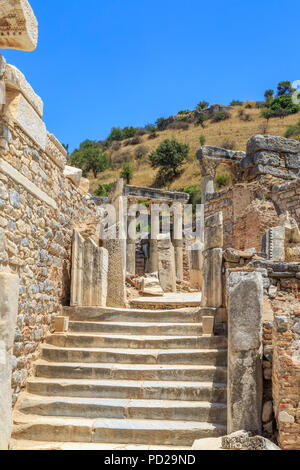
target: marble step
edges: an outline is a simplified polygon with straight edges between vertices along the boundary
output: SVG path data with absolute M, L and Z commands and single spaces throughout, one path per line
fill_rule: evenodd
M 97 398 L 119 398 L 167 400 L 208 401 L 226 403 L 227 388 L 225 383 L 204 382 L 156 381 L 95 380 L 89 379 L 55 379 L 35 377 L 30 377 L 27 382 L 27 392 L 30 393 L 45 396 L 59 396 Z
M 185 336 L 195 335 L 198 336 L 202 334 L 202 323 L 162 323 L 156 324 L 149 322 L 97 322 L 71 321 L 69 324 L 69 332 L 104 334 L 106 333 L 117 334 L 154 335 Z
M 46 360 L 57 362 L 103 363 L 128 364 L 167 364 L 190 365 L 194 364 L 203 365 L 211 365 L 226 366 L 227 362 L 227 349 L 172 349 L 168 350 L 142 349 L 101 348 L 62 348 L 47 344 L 41 345 L 41 357 Z
M 37 377 L 56 378 L 93 379 L 137 380 L 192 381 L 216 381 L 222 383 L 226 383 L 227 371 L 226 367 L 198 365 L 179 365 L 135 364 L 102 364 L 68 363 L 64 362 L 60 363 L 54 363 L 40 359 L 34 364 L 35 374 Z

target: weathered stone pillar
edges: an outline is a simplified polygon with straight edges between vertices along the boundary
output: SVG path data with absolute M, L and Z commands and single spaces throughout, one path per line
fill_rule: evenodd
M 175 252 L 175 256 L 176 274 L 177 280 L 183 281 L 183 221 L 182 204 L 173 204 L 173 212 L 174 216 L 173 221 L 173 244 Z
M 151 205 L 151 224 L 150 247 L 149 271 L 151 273 L 158 272 L 158 242 L 157 238 L 160 232 L 160 214 L 159 210 L 154 206 L 156 205 Z
M 97 306 L 106 307 L 107 287 L 108 259 L 108 251 L 104 248 L 99 248 L 91 238 L 84 240 L 77 231 L 74 230 L 72 247 L 71 292 L 70 306 Z
M 2 272 L 0 275 L 0 450 L 8 450 L 11 433 L 12 423 L 12 405 L 11 386 L 12 364 L 12 353 L 18 308 L 19 282 L 18 276 L 7 272 Z
M 214 183 L 215 175 L 206 175 L 202 176 L 202 184 L 201 188 L 202 194 L 201 202 L 204 204 L 206 202 L 208 193 L 209 194 L 213 194 L 215 192 Z
M 202 290 L 203 282 L 203 277 L 202 273 L 203 269 L 203 256 L 202 252 L 203 248 L 203 244 L 199 241 L 195 241 L 191 246 L 189 251 L 190 263 L 190 283 L 193 288 L 200 290 Z
M 157 239 L 158 243 L 158 270 L 160 283 L 162 288 L 164 292 L 176 292 L 176 280 L 175 257 L 174 248 L 171 242 L 170 235 L 168 234 L 160 234 Z
M 203 279 L 202 302 L 202 306 L 207 307 L 218 308 L 222 306 L 223 301 L 222 288 L 222 257 L 223 249 L 222 251 L 223 243 L 223 216 L 222 211 L 210 217 L 205 220 L 204 241 L 203 264 Z
M 241 430 L 252 431 L 261 434 L 262 398 L 262 325 L 263 303 L 263 281 L 261 273 L 232 272 L 228 281 L 229 298 L 228 319 L 229 332 L 228 337 L 228 410 L 227 428 L 228 434 Z
M 108 228 L 104 245 L 108 252 L 109 259 L 108 276 L 107 306 L 112 307 L 126 308 L 126 288 L 125 284 L 126 276 L 126 244 L 125 217 L 124 200 L 123 196 L 124 186 L 124 182 L 121 178 L 111 189 L 109 196 L 110 203 L 115 207 L 116 215 L 116 223 Z
M 72 252 L 71 280 L 70 306 L 83 306 L 83 290 L 82 286 L 83 278 L 83 262 L 84 244 L 84 240 L 78 232 L 75 229 L 73 233 Z
M 135 275 L 136 269 L 136 215 L 129 212 L 128 217 L 128 227 L 127 236 L 126 259 L 126 269 L 127 273 L 131 275 Z

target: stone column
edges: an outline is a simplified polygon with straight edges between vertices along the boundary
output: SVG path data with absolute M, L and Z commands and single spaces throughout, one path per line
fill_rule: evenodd
M 203 279 L 202 306 L 207 307 L 218 308 L 222 306 L 223 301 L 222 288 L 222 259 L 223 249 L 222 251 L 223 243 L 223 216 L 222 211 L 210 217 L 205 220 L 204 241 L 203 264 Z
M 155 210 L 153 205 L 151 205 L 151 226 L 150 245 L 150 249 L 149 272 L 151 273 L 158 272 L 158 249 L 157 245 L 158 243 L 157 238 L 160 232 L 160 212 L 157 210 Z
M 114 236 L 110 237 L 109 232 L 114 230 L 114 226 L 108 229 L 107 238 L 104 242 L 105 247 L 108 252 L 109 265 L 108 270 L 108 274 L 107 303 L 107 307 L 126 308 L 126 285 L 125 287 L 126 275 L 123 251 L 124 253 L 124 244 L 126 248 L 126 241 L 119 237 L 121 229 L 119 224 L 116 225 L 116 239 Z
M 83 262 L 84 244 L 84 240 L 78 232 L 75 229 L 73 233 L 72 250 L 72 255 L 71 278 L 70 306 L 83 306 L 83 300 L 82 296 L 83 292 L 82 286 L 83 276 Z
M 179 204 L 173 204 L 173 212 L 174 216 L 173 221 L 173 244 L 175 252 L 176 278 L 180 281 L 183 281 L 183 219 L 182 206 L 179 202 Z
M 157 244 L 158 252 L 158 269 L 160 284 L 164 292 L 176 292 L 176 280 L 175 257 L 174 248 L 171 242 L 170 235 L 166 234 L 160 234 L 157 239 L 158 245 Z
M 216 171 L 219 164 L 219 162 L 214 162 L 208 159 L 203 159 L 200 163 L 201 170 L 202 174 L 202 199 L 201 201 L 203 205 L 205 203 L 207 199 L 207 195 L 215 192 L 214 183 L 214 182 L 216 175 Z
M 228 281 L 229 296 L 228 319 L 228 409 L 227 429 L 228 435 L 239 430 L 253 431 L 257 434 L 261 434 L 262 400 L 262 331 L 263 299 L 263 279 L 261 273 L 232 272 Z
M 126 269 L 128 274 L 131 275 L 135 275 L 136 271 L 136 214 L 134 214 L 130 213 L 130 209 L 129 208 L 128 221 L 127 241 L 126 254 Z
M 190 282 L 192 287 L 201 291 L 203 284 L 203 278 L 202 274 L 203 268 L 203 254 L 202 256 L 203 244 L 199 241 L 195 241 L 190 247 L 189 253 L 190 261 Z
M 2 272 L 0 275 L 0 450 L 8 450 L 11 435 L 12 423 L 12 403 L 11 386 L 12 364 L 12 354 L 17 316 L 18 308 L 19 282 L 18 276 L 7 272 Z
M 209 194 L 213 194 L 215 191 L 214 184 L 214 180 L 215 176 L 205 175 L 203 176 L 202 177 L 202 188 L 201 186 L 202 193 L 202 197 L 201 202 L 204 204 L 206 201 L 208 193 Z

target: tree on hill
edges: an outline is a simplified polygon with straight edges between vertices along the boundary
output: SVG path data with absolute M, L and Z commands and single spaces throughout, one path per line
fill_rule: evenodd
M 104 171 L 109 168 L 109 164 L 110 162 L 108 154 L 102 151 L 95 141 L 86 140 L 81 143 L 79 148 L 74 151 L 70 157 L 70 165 L 83 169 L 83 175 L 86 176 L 90 170 L 92 171 L 95 179 L 99 173 Z
M 128 163 L 123 163 L 122 172 L 121 170 L 120 177 L 122 178 L 127 182 L 125 183 L 129 185 L 133 177 L 133 171 L 132 166 Z
M 173 177 L 176 177 L 179 173 L 180 169 L 188 155 L 189 151 L 189 145 L 180 143 L 175 140 L 165 139 L 156 150 L 149 155 L 149 158 L 152 168 L 160 168 L 160 171 L 170 171 Z
M 284 95 L 293 93 L 295 90 L 292 85 L 290 81 L 282 81 L 278 83 L 277 90 L 278 90 L 277 95 L 278 97 Z
M 274 90 L 270 89 L 266 90 L 264 95 L 266 102 L 267 105 L 269 105 L 273 99 L 274 95 Z
M 202 102 L 199 102 L 196 108 L 197 111 L 201 111 L 209 106 L 209 102 L 204 101 L 200 101 Z

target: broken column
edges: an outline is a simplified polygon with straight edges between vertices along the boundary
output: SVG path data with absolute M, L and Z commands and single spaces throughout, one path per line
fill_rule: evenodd
M 158 242 L 157 238 L 160 232 L 160 212 L 158 204 L 151 204 L 151 226 L 150 245 L 150 249 L 149 272 L 151 273 L 158 272 L 158 248 L 157 246 Z
M 106 249 L 98 247 L 91 238 L 84 240 L 78 232 L 74 230 L 72 247 L 71 292 L 70 306 L 95 306 L 106 307 L 107 289 L 108 265 L 108 253 Z
M 126 255 L 126 270 L 129 275 L 135 275 L 136 269 L 136 213 L 132 213 L 129 207 L 128 222 L 127 240 Z
M 242 430 L 251 431 L 261 434 L 262 400 L 262 326 L 263 304 L 263 281 L 261 273 L 255 272 L 232 272 L 228 281 L 228 294 L 229 298 L 228 315 L 228 402 L 227 434 Z
M 179 204 L 173 204 L 173 212 L 174 216 L 173 223 L 173 244 L 175 252 L 176 276 L 178 281 L 183 281 L 183 221 L 182 206 L 179 202 Z
M 191 287 L 196 288 L 194 289 L 202 290 L 203 280 L 202 274 L 203 266 L 203 257 L 202 253 L 203 249 L 203 245 L 200 241 L 196 241 L 189 247 L 190 269 L 190 281 Z
M 116 218 L 114 223 L 109 227 L 107 228 L 106 237 L 103 244 L 108 251 L 109 262 L 108 273 L 107 306 L 112 307 L 126 308 L 126 288 L 125 284 L 126 276 L 126 235 L 124 227 L 125 222 L 124 217 L 124 201 L 123 197 L 124 183 L 122 179 L 119 179 L 111 189 L 109 196 L 109 202 L 114 206 Z
M 168 234 L 160 234 L 157 239 L 158 257 L 158 269 L 160 284 L 164 292 L 176 292 L 176 278 L 175 259 L 175 255 L 174 248 L 171 242 L 170 235 Z
M 207 218 L 205 222 L 204 239 L 203 264 L 203 279 L 202 302 L 202 306 L 206 307 L 217 308 L 221 307 L 223 302 L 222 289 L 222 264 L 223 230 L 223 215 L 221 211 L 219 213 Z
M 8 450 L 10 440 L 12 424 L 12 400 L 11 391 L 12 369 L 12 354 L 17 316 L 18 308 L 19 280 L 17 275 L 6 272 L 1 272 L 0 275 L 0 450 Z

